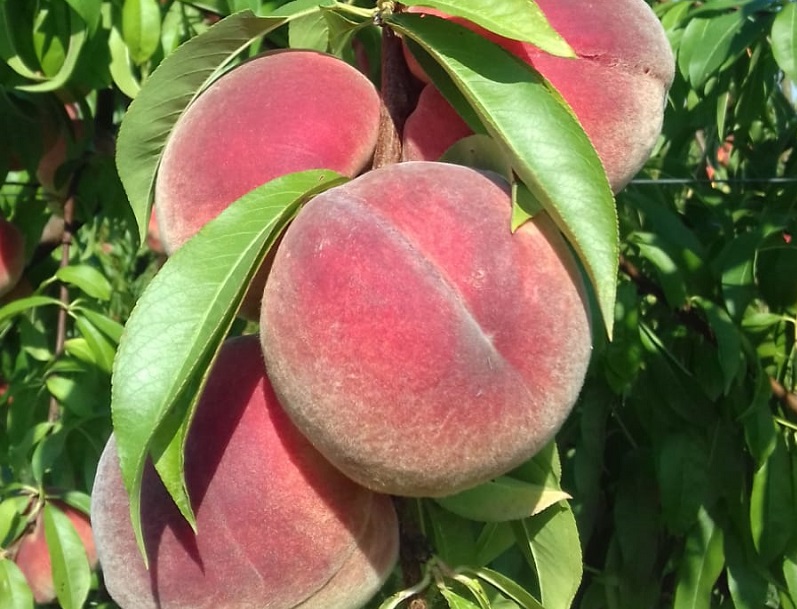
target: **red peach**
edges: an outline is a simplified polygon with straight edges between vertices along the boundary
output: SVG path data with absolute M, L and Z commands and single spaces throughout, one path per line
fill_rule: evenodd
M 164 489 L 152 466 L 147 469 L 143 478 L 141 512 L 150 568 L 147 572 L 137 548 L 129 518 L 129 504 L 117 461 L 115 440 L 110 441 L 101 457 L 92 496 L 92 522 L 106 586 L 114 600 L 124 609 L 245 609 L 250 607 L 324 609 L 361 607 L 379 588 L 395 563 L 398 540 L 396 515 L 389 497 L 372 493 L 343 476 L 328 463 L 293 426 L 277 401 L 266 375 L 258 338 L 250 336 L 227 341 L 213 366 L 189 432 L 185 455 L 186 479 L 199 533 L 195 535 Z
M 548 54 L 533 45 L 497 36 L 462 19 L 446 17 L 482 34 L 532 66 L 550 81 L 572 108 L 601 158 L 614 191 L 620 191 L 639 170 L 648 158 L 661 130 L 666 95 L 674 76 L 674 57 L 664 30 L 654 13 L 643 0 L 624 0 L 620 2 L 605 0 L 539 0 L 538 4 L 552 25 L 575 50 L 578 59 L 563 58 Z M 434 117 L 430 115 L 427 121 L 416 121 L 415 127 L 404 132 L 410 140 L 420 137 Z M 428 78 L 408 52 L 409 66 L 417 76 L 428 82 Z M 409 11 L 440 15 L 439 11 L 421 7 L 409 7 Z M 415 160 L 437 160 L 424 156 L 407 156 Z
M 170 254 L 231 203 L 250 190 L 277 177 L 296 171 L 327 168 L 352 177 L 362 171 L 370 161 L 376 144 L 380 103 L 377 91 L 370 81 L 353 67 L 332 56 L 312 51 L 285 50 L 266 53 L 241 64 L 212 84 L 187 110 L 175 126 L 164 150 L 155 190 L 156 210 L 164 246 Z M 247 317 L 256 317 L 262 288 L 262 281 L 243 308 Z
M 25 266 L 25 240 L 21 231 L 12 223 L 0 217 L 0 298 L 12 291 L 19 281 Z
M 344 473 L 369 488 L 397 495 L 443 496 L 488 480 L 527 460 L 552 438 L 570 411 L 583 382 L 591 352 L 590 320 L 582 280 L 567 245 L 547 216 L 540 214 L 511 233 L 511 203 L 506 182 L 466 167 L 434 162 L 405 162 L 375 170 L 320 195 L 306 205 L 286 231 L 266 284 L 261 311 L 261 340 L 270 378 L 287 412 L 321 452 Z

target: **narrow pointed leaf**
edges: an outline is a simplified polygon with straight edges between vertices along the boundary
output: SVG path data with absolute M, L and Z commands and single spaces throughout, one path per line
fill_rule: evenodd
M 394 29 L 420 46 L 435 62 L 420 62 L 436 84 L 450 80 L 456 88 L 454 93 L 465 98 L 490 136 L 505 147 L 516 173 L 566 236 L 582 261 L 595 289 L 607 332 L 611 336 L 616 288 L 619 251 L 618 221 L 613 197 L 601 161 L 572 111 L 553 88 L 536 71 L 504 50 L 465 28 L 442 19 L 409 14 L 389 16 L 388 22 Z M 451 87 L 440 90 L 448 97 Z
M 56 273 L 56 277 L 61 281 L 73 285 L 92 297 L 97 299 L 106 301 L 110 299 L 112 292 L 112 288 L 108 280 L 103 273 L 91 266 L 87 265 L 70 265 L 60 268 Z
M 155 0 L 124 0 L 122 11 L 122 35 L 134 62 L 140 65 L 146 62 L 156 51 L 160 42 L 161 18 L 159 3 Z
M 340 181 L 338 174 L 324 170 L 313 170 L 279 178 L 250 192 L 228 208 L 206 226 L 167 261 L 140 298 L 128 321 L 115 361 L 113 378 L 112 411 L 122 474 L 130 497 L 131 516 L 140 549 L 144 552 L 140 518 L 140 484 L 146 457 L 156 439 L 154 460 L 159 474 L 185 517 L 193 524 L 193 515 L 182 475 L 182 441 L 195 397 L 204 380 L 207 370 L 232 322 L 247 285 L 274 240 L 307 197 Z
M 687 536 L 684 554 L 679 567 L 673 609 L 709 609 L 713 606 L 712 593 L 715 583 L 722 571 L 725 563 L 723 545 L 723 533 L 704 508 L 702 508 L 697 523 Z
M 779 66 L 792 81 L 797 81 L 797 4 L 787 2 L 777 15 L 773 23 L 771 32 L 772 46 L 772 52 Z
M 80 609 L 86 600 L 90 588 L 91 572 L 85 548 L 81 539 L 68 517 L 59 509 L 50 504 L 44 506 L 43 517 L 47 546 L 50 556 L 52 568 L 53 582 L 59 603 L 65 609 Z
M 521 586 L 501 573 L 487 568 L 471 569 L 463 568 L 458 570 L 459 572 L 472 575 L 493 586 L 505 596 L 518 604 L 523 609 L 545 609 L 542 604 L 529 593 Z
M 33 595 L 31 590 L 24 575 L 14 562 L 9 558 L 0 558 L 0 597 L 3 609 L 34 609 L 34 604 Z
M 55 75 L 48 79 L 34 84 L 18 86 L 18 88 L 23 91 L 43 93 L 43 92 L 56 91 L 66 84 L 72 75 L 77 65 L 79 57 L 87 38 L 86 26 L 70 9 L 70 34 L 67 52 L 63 62 L 58 71 Z
M 151 75 L 130 106 L 121 125 L 117 146 L 116 160 L 120 177 L 134 212 L 139 229 L 139 238 L 143 241 L 146 235 L 151 204 L 151 195 L 158 164 L 169 133 L 181 114 L 199 92 L 211 82 L 221 69 L 230 63 L 234 57 L 258 38 L 289 21 L 289 16 L 256 17 L 251 11 L 244 11 L 224 19 L 201 34 L 183 44 L 164 60 Z
M 580 584 L 583 570 L 581 549 L 578 531 L 573 513 L 567 504 L 552 507 L 535 517 L 514 523 L 517 542 L 530 565 L 537 573 L 542 603 L 546 609 L 569 609 Z
M 500 2 L 486 3 L 482 0 L 407 0 L 401 3 L 408 6 L 423 6 L 435 8 L 447 14 L 463 18 L 499 35 L 524 42 L 529 42 L 551 54 L 564 57 L 576 57 L 575 52 L 550 24 L 544 13 L 534 0 L 504 0 Z

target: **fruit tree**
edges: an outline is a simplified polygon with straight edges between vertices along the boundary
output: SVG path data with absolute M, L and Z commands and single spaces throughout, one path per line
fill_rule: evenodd
M 58 606 L 68 609 L 797 609 L 797 4 L 781 0 L 0 0 L 0 590 L 0 609 Z

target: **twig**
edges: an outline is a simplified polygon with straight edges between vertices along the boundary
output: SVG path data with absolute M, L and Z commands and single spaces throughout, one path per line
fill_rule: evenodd
M 381 99 L 379 134 L 373 160 L 373 169 L 400 162 L 402 150 L 401 139 L 406 118 L 414 108 L 419 93 L 404 59 L 402 39 L 388 27 L 383 27 L 381 47 L 382 57 L 381 90 Z

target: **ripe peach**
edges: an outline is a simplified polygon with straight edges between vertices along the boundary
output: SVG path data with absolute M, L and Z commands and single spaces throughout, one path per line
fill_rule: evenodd
M 569 412 L 582 386 L 591 351 L 590 319 L 581 278 L 567 245 L 544 213 L 510 233 L 511 203 L 506 182 L 466 167 L 434 162 L 407 162 L 381 168 L 319 195 L 303 208 L 286 231 L 266 284 L 261 311 L 261 339 L 269 376 L 285 409 L 315 446 L 347 475 L 369 488 L 397 495 L 443 496 L 485 481 L 527 460 L 555 434 Z
M 136 545 L 129 518 L 129 505 L 117 461 L 115 443 L 111 439 L 101 457 L 92 497 L 92 522 L 106 585 L 113 599 L 124 609 L 201 609 L 267 607 L 271 609 L 353 609 L 362 605 L 378 590 L 394 563 L 397 552 L 398 523 L 390 499 L 360 487 L 333 468 L 294 427 L 277 402 L 267 378 L 257 337 L 250 336 L 227 341 L 214 365 L 190 429 L 185 456 L 186 479 L 197 521 L 198 535 L 186 524 L 151 467 L 145 471 L 142 492 L 143 531 L 151 567 L 147 572 Z
M 660 133 L 666 96 L 674 76 L 674 57 L 663 28 L 650 7 L 642 0 L 633 0 L 584 2 L 580 0 L 539 0 L 539 4 L 552 25 L 576 51 L 577 59 L 560 58 L 546 53 L 535 46 L 494 35 L 462 19 L 451 18 L 494 41 L 535 68 L 555 86 L 573 109 L 603 162 L 613 190 L 618 193 L 646 162 Z M 415 120 L 415 126 L 405 131 L 407 139 L 419 138 L 436 118 L 430 115 L 426 121 Z M 428 78 L 410 55 L 409 64 L 415 74 L 428 82 Z M 432 9 L 411 7 L 410 11 L 441 15 Z M 424 156 L 407 156 L 415 160 L 437 160 Z M 451 121 L 441 113 L 439 120 Z
M 20 280 L 25 264 L 25 240 L 21 231 L 12 223 L 0 217 L 0 297 L 10 293 Z
M 14 560 L 19 568 L 25 576 L 37 603 L 44 604 L 53 602 L 56 598 L 56 594 L 53 581 L 51 557 L 46 541 L 42 513 L 38 513 L 32 530 L 24 535 L 17 548 Z M 86 515 L 72 507 L 60 502 L 52 502 L 64 512 L 71 522 L 84 545 L 89 564 L 92 569 L 97 566 L 97 555 L 89 519 Z
M 457 141 L 474 133 L 442 95 L 437 88 L 430 84 L 424 87 L 419 97 L 416 107 L 407 119 L 404 129 L 402 160 L 437 160 Z
M 211 85 L 188 109 L 176 124 L 164 150 L 155 190 L 156 210 L 164 244 L 170 254 L 232 202 L 253 188 L 282 175 L 307 169 L 328 168 L 352 177 L 363 170 L 371 159 L 377 138 L 380 102 L 377 91 L 368 79 L 354 68 L 333 56 L 311 51 L 283 50 L 263 54 L 240 65 Z M 252 290 L 253 302 L 243 308 L 250 318 L 257 315 L 262 287 Z

